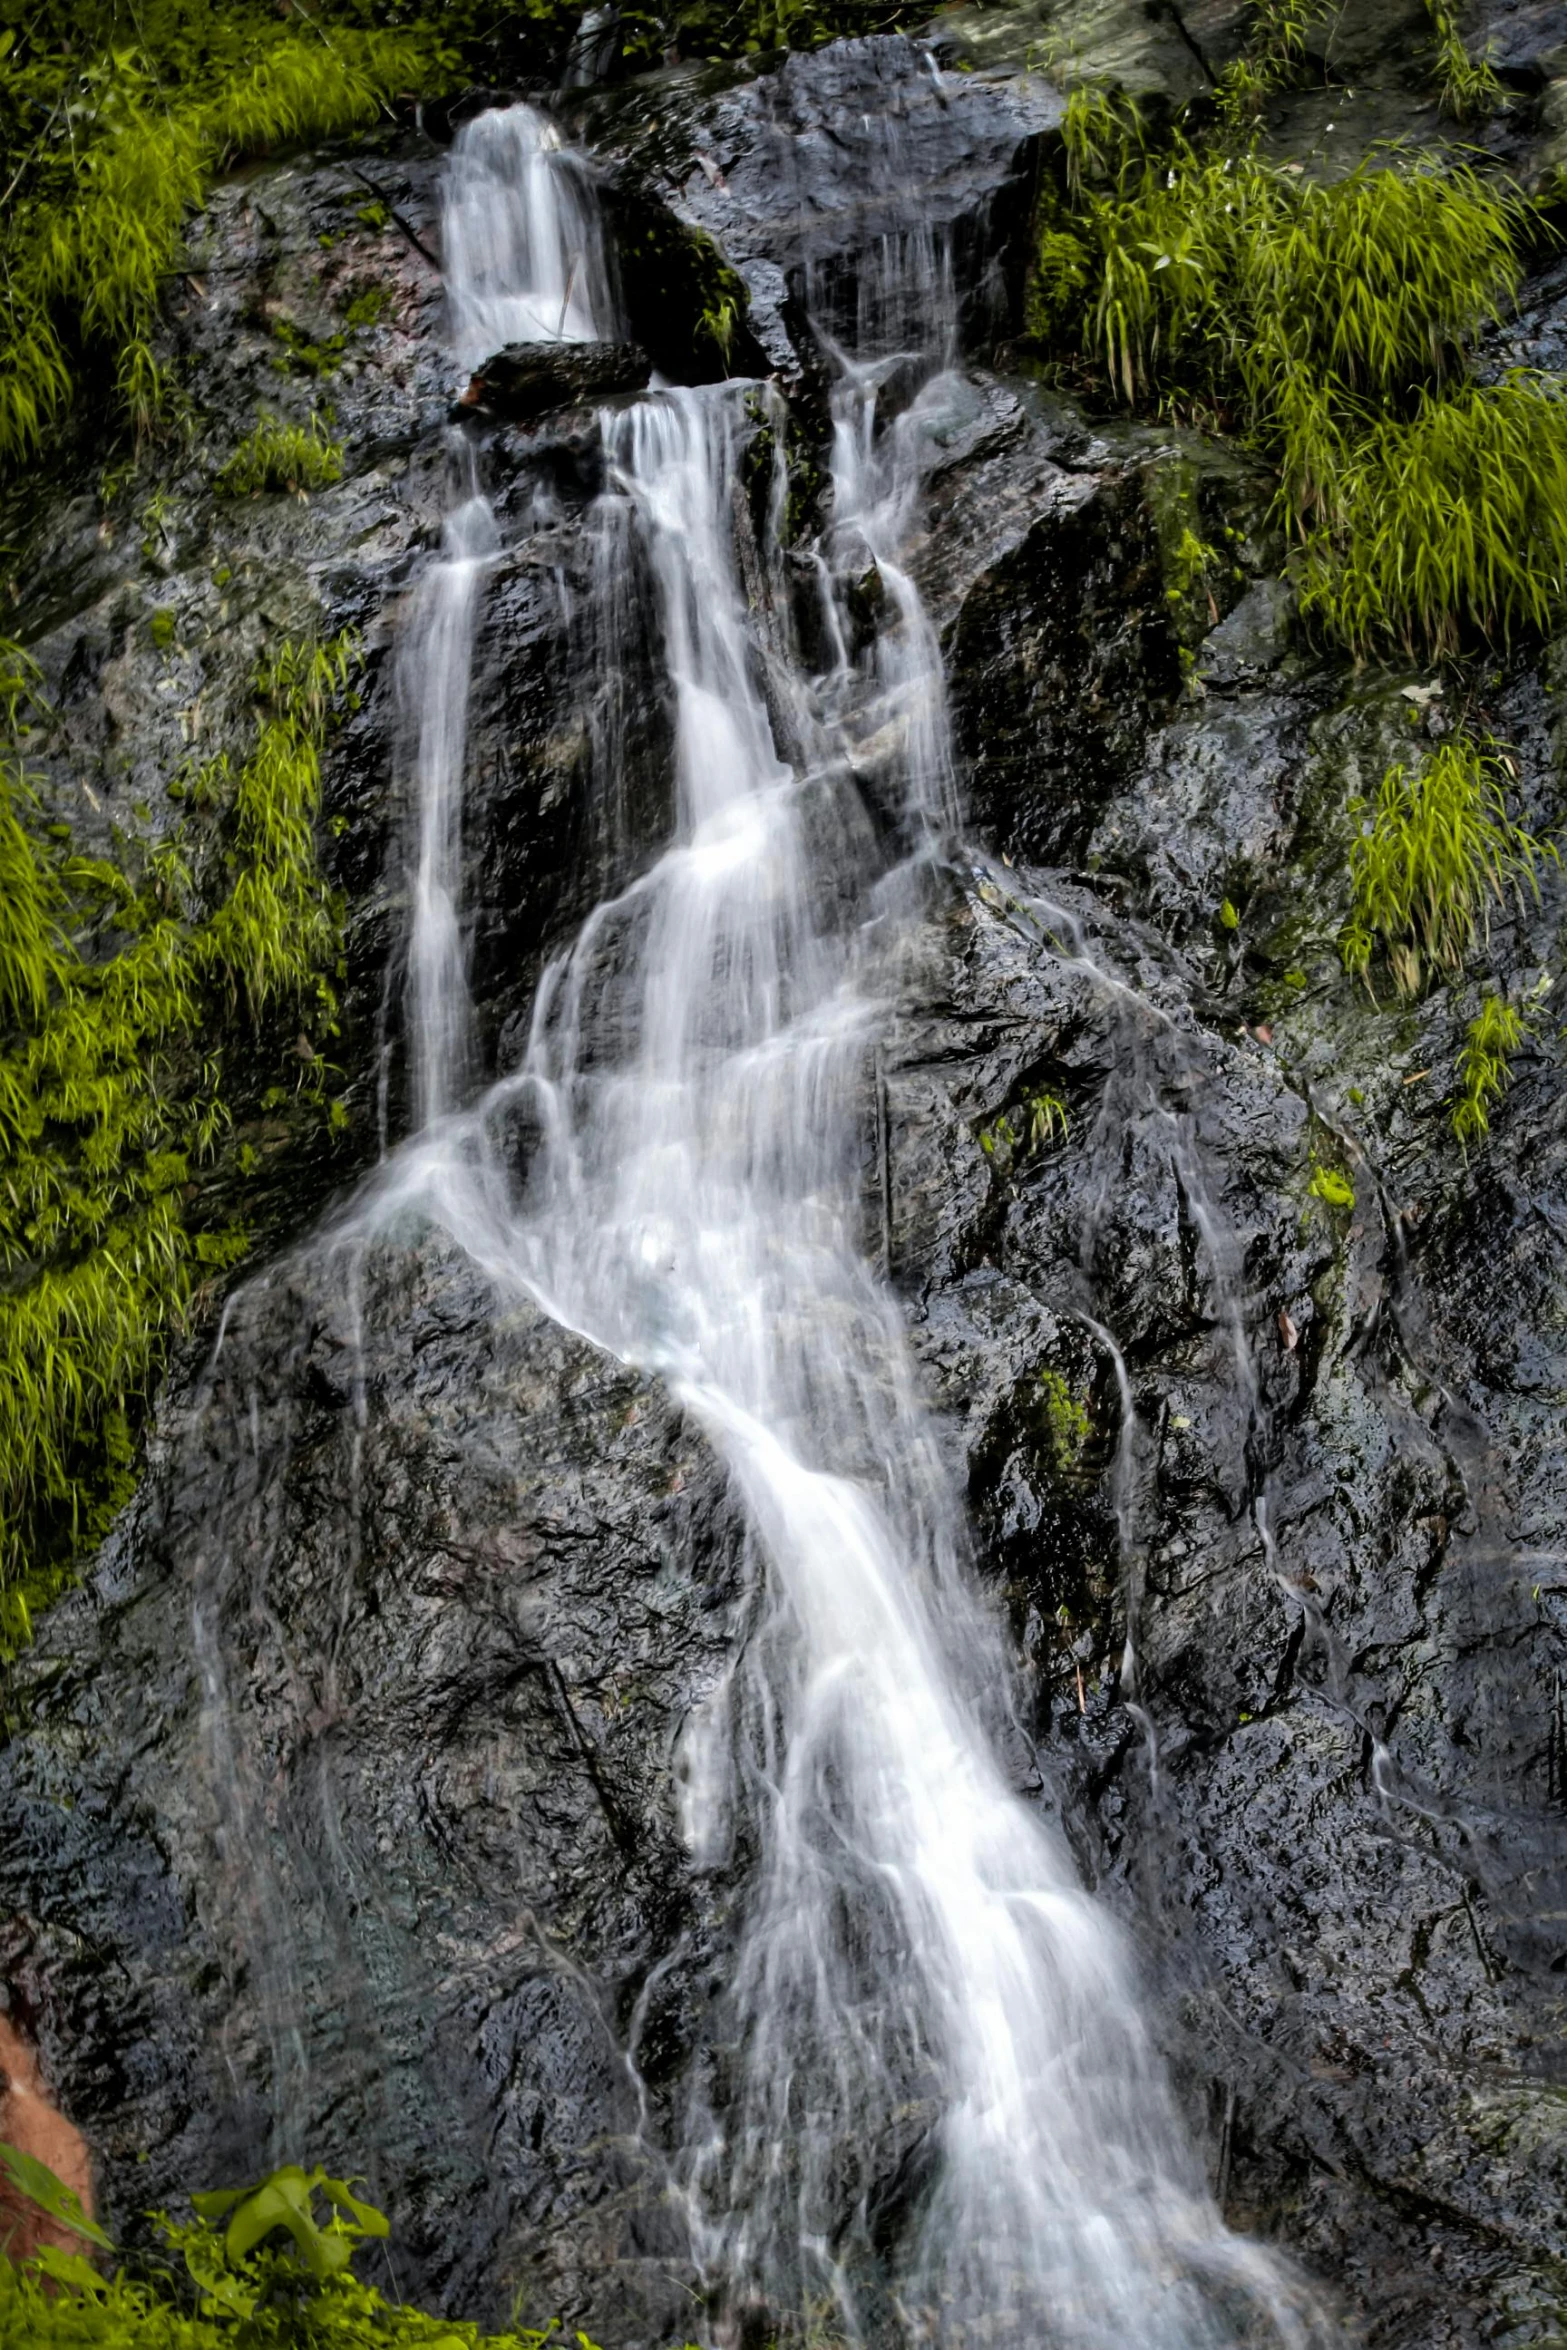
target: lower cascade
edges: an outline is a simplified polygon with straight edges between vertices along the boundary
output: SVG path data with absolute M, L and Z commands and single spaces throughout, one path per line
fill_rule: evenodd
M 816 330 L 834 379 L 831 519 L 817 574 L 824 670 L 802 657 L 781 541 L 788 417 L 777 390 L 752 381 L 662 388 L 600 416 L 606 476 L 595 523 L 613 554 L 589 629 L 589 663 L 611 672 L 629 658 L 625 630 L 656 643 L 674 716 L 672 837 L 648 868 L 598 905 L 540 987 L 524 1060 L 466 1110 L 452 1105 L 468 1019 L 453 886 L 468 668 L 494 526 L 482 497 L 465 483 L 411 652 L 420 802 L 411 958 L 417 1130 L 351 1215 L 351 1238 L 435 1220 L 506 1299 L 528 1293 L 564 1326 L 661 1379 L 715 1449 L 743 1506 L 756 1579 L 741 1655 L 686 1726 L 678 1765 L 685 1837 L 700 1867 L 723 1863 L 743 1836 L 757 1857 L 737 1959 L 669 2169 L 703 2276 L 732 2328 L 825 2325 L 836 2339 L 1196 2347 L 1323 2339 L 1307 2298 L 1269 2255 L 1226 2231 L 1201 2179 L 1140 2016 L 1122 1940 L 1002 1761 L 1016 1746 L 1001 1637 L 964 1576 L 964 1527 L 910 1371 L 894 1303 L 866 1262 L 861 1159 L 865 1086 L 903 929 L 956 815 L 940 653 L 904 558 L 919 521 L 922 473 L 960 392 L 949 251 L 913 226 L 884 235 Z M 467 126 L 453 156 L 447 249 L 463 268 L 484 221 L 484 295 L 453 286 L 454 315 L 542 317 L 577 266 L 562 238 L 585 233 L 548 185 L 568 165 L 543 118 L 522 106 Z M 906 2236 L 879 2243 L 871 2178 L 893 2147 L 920 2180 Z M 853 653 L 848 595 L 869 571 L 882 597 L 871 639 Z M 597 789 L 611 799 L 627 747 L 613 726 L 595 743 Z M 561 333 L 602 329 L 561 300 Z

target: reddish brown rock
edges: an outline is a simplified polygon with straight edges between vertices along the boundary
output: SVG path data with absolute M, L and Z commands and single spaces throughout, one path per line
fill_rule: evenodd
M 93 2209 L 90 2157 L 82 2136 L 50 2100 L 34 2051 L 6 2015 L 0 2013 L 0 2139 L 46 2165 L 78 2197 L 89 2216 Z M 28 2256 L 46 2242 L 67 2250 L 81 2250 L 80 2240 L 18 2196 L 0 2178 L 0 2248 L 17 2260 Z

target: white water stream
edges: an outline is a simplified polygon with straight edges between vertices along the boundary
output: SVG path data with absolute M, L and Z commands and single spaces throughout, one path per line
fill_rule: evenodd
M 930 437 L 957 392 L 953 309 L 940 242 L 912 233 L 866 257 L 854 320 L 822 331 L 835 376 L 831 528 L 820 554 L 830 671 L 808 676 L 793 637 L 781 549 L 783 408 L 764 386 L 657 390 L 602 419 L 611 506 L 644 551 L 656 609 L 609 600 L 601 625 L 653 632 L 673 707 L 676 820 L 664 852 L 595 914 L 541 987 L 526 1066 L 466 1109 L 468 1012 L 458 883 L 468 680 L 495 520 L 468 479 L 411 634 L 407 683 L 419 790 L 409 1002 L 420 1131 L 390 1164 L 362 1214 L 379 1225 L 416 1210 L 440 1220 L 507 1297 L 528 1291 L 563 1323 L 665 1380 L 728 1467 L 752 1531 L 763 1595 L 735 1671 L 688 1729 L 680 1758 L 688 1837 L 698 1868 L 722 1868 L 743 1820 L 760 1855 L 722 2033 L 675 2157 L 700 2257 L 737 2314 L 752 2306 L 822 2342 L 897 2338 L 1080 2350 L 1177 2350 L 1317 2339 L 1310 2308 L 1268 2255 L 1223 2229 L 1139 2016 L 1121 1938 L 1001 1763 L 1008 1667 L 1001 1633 L 965 1578 L 963 1525 L 920 1405 L 894 1302 L 868 1269 L 861 1229 L 860 1141 L 867 1066 L 880 1018 L 876 976 L 917 907 L 920 868 L 957 813 L 939 648 L 906 566 Z M 605 273 L 584 189 L 539 116 L 522 107 L 469 124 L 453 154 L 446 237 L 455 344 L 465 365 L 505 340 L 605 333 Z M 521 1198 L 499 1139 L 522 1101 L 542 1137 Z M 843 586 L 875 574 L 882 620 L 855 656 Z M 884 386 L 925 384 L 887 424 Z

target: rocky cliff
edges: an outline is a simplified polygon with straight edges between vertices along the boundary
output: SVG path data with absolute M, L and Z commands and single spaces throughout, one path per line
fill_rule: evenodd
M 899 38 L 574 95 L 565 111 L 601 173 L 635 331 L 665 373 L 713 373 L 700 322 L 721 261 L 745 288 L 735 368 L 776 373 L 793 397 L 803 550 L 823 427 L 802 315 L 805 270 L 851 285 L 890 169 L 919 184 L 963 256 L 971 393 L 933 479 L 918 571 L 945 648 L 969 817 L 885 983 L 896 1009 L 864 1107 L 865 1232 L 898 1292 L 972 1521 L 976 1569 L 1012 1628 L 1024 1730 L 1013 1767 L 1135 1934 L 1156 2019 L 1230 2218 L 1293 2249 L 1368 2343 L 1545 2345 L 1563 2325 L 1567 2120 L 1566 1143 L 1550 1000 L 1483 1152 L 1461 1154 L 1442 1106 L 1473 990 L 1378 1005 L 1341 967 L 1351 807 L 1402 748 L 1443 739 L 1460 687 L 1437 672 L 1349 668 L 1300 629 L 1257 471 L 1231 444 L 1077 413 L 1012 355 L 1032 194 L 1061 121 L 1048 48 L 1176 106 L 1234 53 L 1240 11 L 1083 2 L 946 17 L 935 54 Z M 82 1590 L 56 1607 L 8 1687 L 0 1775 L 0 1979 L 122 2227 L 159 2200 L 300 2153 L 362 2174 L 398 2220 L 394 2272 L 459 2306 L 561 2316 L 616 2349 L 693 2330 L 693 2269 L 666 2167 L 754 1855 L 698 1869 L 678 1833 L 679 1731 L 743 1638 L 752 1562 L 722 1476 L 663 1391 L 527 1309 L 497 1321 L 475 1268 L 427 1229 L 358 1240 L 328 1205 L 401 1125 L 400 977 L 408 762 L 391 649 L 438 521 L 456 433 L 476 435 L 508 534 L 485 604 L 466 831 L 481 1040 L 491 1067 L 515 1062 L 540 965 L 663 827 L 669 744 L 651 673 L 581 681 L 572 636 L 601 455 L 591 409 L 456 424 L 439 326 L 437 121 L 259 168 L 218 191 L 167 310 L 192 421 L 131 514 L 43 485 L 23 513 L 30 598 L 16 617 L 63 715 L 49 786 L 74 823 L 151 801 L 192 740 L 220 741 L 269 628 L 355 626 L 368 649 L 362 697 L 328 768 L 329 857 L 348 904 L 347 1142 L 257 1128 L 254 1213 L 273 1249 L 167 1380 L 144 1482 Z M 1344 11 L 1319 87 L 1280 101 L 1269 134 L 1287 154 L 1435 132 L 1409 4 Z M 1525 819 L 1548 834 L 1563 812 L 1567 647 L 1529 645 L 1462 689 L 1513 756 Z M 332 404 L 345 477 L 318 494 L 222 502 L 210 480 L 261 398 Z M 1567 8 L 1499 5 L 1488 12 L 1515 103 L 1488 135 L 1518 171 L 1550 170 L 1567 102 Z M 1503 986 L 1560 973 L 1563 883 L 1492 916 L 1488 968 Z M 595 693 L 641 712 L 641 749 L 616 810 L 585 791 Z M 1548 266 L 1494 356 L 1553 365 L 1567 331 L 1567 289 Z M 1190 518 L 1231 558 L 1195 599 L 1172 554 Z M 908 2168 L 866 2188 L 892 2225 Z

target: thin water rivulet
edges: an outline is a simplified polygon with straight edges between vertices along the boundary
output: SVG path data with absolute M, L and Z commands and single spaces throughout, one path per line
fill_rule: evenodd
M 862 1103 L 893 961 L 958 813 L 939 649 L 908 568 L 929 454 L 961 387 L 949 250 L 911 222 L 864 253 L 852 291 L 810 283 L 831 391 L 830 518 L 815 551 L 815 658 L 802 654 L 784 548 L 786 414 L 775 387 L 741 382 L 652 391 L 601 416 L 605 482 L 596 519 L 617 583 L 644 581 L 649 609 L 606 591 L 585 622 L 607 667 L 631 626 L 657 643 L 672 717 L 674 817 L 666 846 L 591 917 L 541 985 L 524 1063 L 474 1101 L 460 888 L 467 690 L 497 526 L 464 451 L 442 556 L 426 576 L 405 654 L 407 731 L 417 789 L 408 998 L 417 1128 L 355 1211 L 361 1232 L 435 1218 L 506 1298 L 528 1292 L 564 1325 L 663 1380 L 725 1465 L 748 1524 L 757 1595 L 740 1656 L 683 1734 L 677 1776 L 696 1865 L 720 1869 L 743 1842 L 756 1854 L 738 1957 L 668 2170 L 725 2327 L 876 2340 L 1168 2350 L 1320 2338 L 1310 2304 L 1268 2255 L 1223 2228 L 1140 2017 L 1120 1937 L 1003 1765 L 1005 1644 L 964 1574 L 964 1527 L 915 1388 L 893 1298 L 870 1268 L 862 1212 Z M 520 107 L 479 117 L 460 133 L 447 184 L 446 252 L 456 360 L 469 367 L 501 343 L 605 336 L 617 323 L 590 183 L 540 115 Z M 611 726 L 597 741 L 596 789 L 612 796 L 625 746 Z M 874 576 L 876 625 L 851 623 L 847 588 Z

